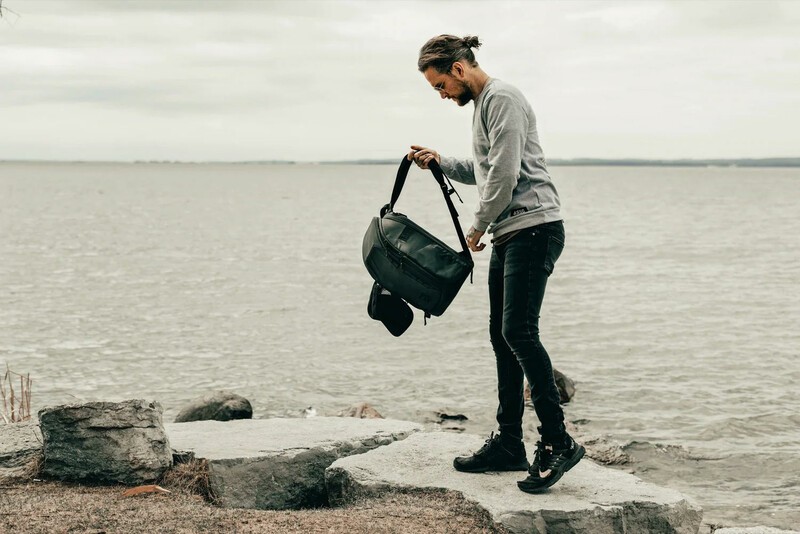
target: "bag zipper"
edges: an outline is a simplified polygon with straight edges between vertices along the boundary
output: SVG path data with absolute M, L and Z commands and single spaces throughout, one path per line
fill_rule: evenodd
M 460 253 L 454 250 L 448 245 L 434 236 L 412 221 L 406 215 L 396 212 L 391 212 L 387 215 L 391 214 L 402 218 L 401 222 L 423 233 L 427 234 L 432 241 L 444 248 L 455 252 L 456 256 L 461 260 L 464 265 L 469 265 L 469 264 Z M 475 263 L 470 261 L 471 263 Z
M 378 236 L 383 246 L 384 254 L 394 265 L 398 266 L 406 272 L 410 274 L 420 283 L 431 289 L 438 290 L 441 284 L 438 282 L 443 279 L 430 273 L 421 266 L 411 257 L 395 249 L 391 243 L 383 237 L 379 230 Z

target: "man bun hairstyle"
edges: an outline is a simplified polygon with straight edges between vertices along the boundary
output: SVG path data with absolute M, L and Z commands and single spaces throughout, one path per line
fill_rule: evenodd
M 449 73 L 454 63 L 460 61 L 466 62 L 476 68 L 478 64 L 471 49 L 478 49 L 482 44 L 477 36 L 466 36 L 462 38 L 447 34 L 442 34 L 427 41 L 420 50 L 418 62 L 418 68 L 421 73 L 432 67 L 441 73 Z

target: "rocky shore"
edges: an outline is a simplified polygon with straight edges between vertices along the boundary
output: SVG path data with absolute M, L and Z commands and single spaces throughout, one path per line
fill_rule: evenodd
M 452 470 L 452 457 L 480 448 L 484 438 L 461 432 L 429 431 L 420 423 L 384 419 L 366 404 L 342 412 L 356 417 L 321 417 L 276 419 L 196 420 L 182 411 L 183 422 L 163 425 L 159 403 L 133 399 L 120 403 L 91 403 L 41 409 L 38 421 L 0 426 L 0 532 L 126 532 L 142 528 L 157 532 L 233 531 L 242 532 L 472 532 L 711 533 L 728 534 L 749 533 L 782 534 L 789 531 L 724 529 L 702 524 L 702 510 L 696 502 L 674 490 L 647 483 L 632 475 L 585 459 L 546 494 L 533 496 L 517 491 L 515 483 L 520 473 L 464 474 Z M 248 413 L 240 401 L 223 396 L 221 403 L 232 413 Z M 459 414 L 439 414 L 443 421 L 459 421 Z

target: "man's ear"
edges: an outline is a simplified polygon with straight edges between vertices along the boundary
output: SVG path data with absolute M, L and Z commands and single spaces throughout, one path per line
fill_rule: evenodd
M 451 68 L 451 74 L 455 76 L 458 80 L 463 80 L 465 73 L 465 69 L 463 63 L 456 61 L 458 62 L 454 62 Z

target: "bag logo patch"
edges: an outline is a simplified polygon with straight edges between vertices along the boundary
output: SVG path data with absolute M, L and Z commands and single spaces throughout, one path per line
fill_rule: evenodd
M 523 208 L 518 208 L 512 211 L 511 210 L 510 216 L 512 217 L 528 211 L 526 207 L 521 207 Z

